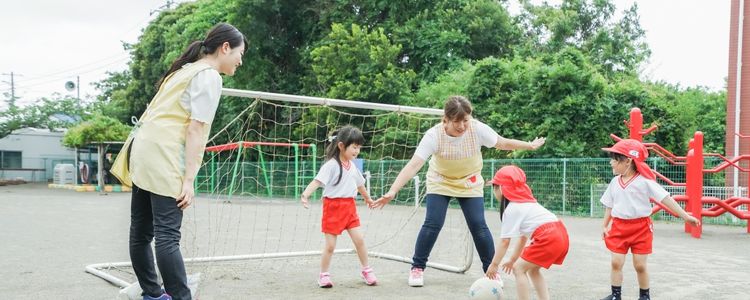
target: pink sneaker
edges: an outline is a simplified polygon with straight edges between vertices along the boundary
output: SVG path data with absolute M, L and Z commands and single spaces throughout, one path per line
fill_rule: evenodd
M 412 268 L 410 272 L 410 274 L 408 282 L 409 286 L 416 287 L 421 287 L 424 285 L 423 272 L 424 270 L 420 268 Z
M 377 280 L 376 276 L 375 276 L 372 268 L 368 266 L 368 267 L 363 268 L 361 272 L 361 275 L 367 285 L 372 286 L 377 284 Z
M 327 272 L 320 273 L 320 276 L 318 282 L 320 287 L 323 288 L 330 288 L 334 285 L 333 284 L 330 278 L 330 274 L 328 272 Z

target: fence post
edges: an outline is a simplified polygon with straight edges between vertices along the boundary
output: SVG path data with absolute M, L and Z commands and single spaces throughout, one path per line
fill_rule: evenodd
M 564 215 L 566 212 L 566 196 L 567 176 L 567 163 L 568 159 L 567 158 L 563 158 L 562 160 L 563 164 L 563 170 L 562 191 L 562 211 Z
M 594 207 L 593 209 L 594 203 L 594 184 L 589 184 L 590 186 L 590 217 L 594 217 Z
M 420 179 L 418 175 L 417 175 L 413 177 L 414 181 L 415 196 L 414 198 L 415 204 L 415 208 L 418 207 L 419 207 L 419 191 Z
M 494 204 L 495 200 L 494 193 L 494 188 L 491 187 L 490 190 L 490 197 L 491 201 L 490 204 L 490 208 L 494 209 Z M 494 177 L 494 172 L 496 171 L 495 164 L 496 159 L 492 159 L 491 162 L 491 167 L 492 173 L 490 173 L 492 177 L 490 178 L 493 178 Z
M 380 181 L 380 195 L 383 195 L 384 188 L 385 182 L 384 183 L 385 177 L 384 165 L 384 161 L 381 157 L 380 162 L 380 172 L 379 170 L 380 176 L 379 175 Z

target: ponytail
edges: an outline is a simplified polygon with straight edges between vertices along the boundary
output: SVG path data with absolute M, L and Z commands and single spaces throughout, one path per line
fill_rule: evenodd
M 243 34 L 235 27 L 226 23 L 219 23 L 211 28 L 203 41 L 193 41 L 180 56 L 171 65 L 168 71 L 161 77 L 157 83 L 156 88 L 158 90 L 166 79 L 173 73 L 177 71 L 186 64 L 195 62 L 206 55 L 215 53 L 225 43 L 229 43 L 230 48 L 234 48 L 244 44 L 248 44 L 247 40 Z
M 504 196 L 502 196 L 500 200 L 499 210 L 500 214 L 500 219 L 502 223 L 503 220 L 503 215 L 509 204 L 509 200 Z
M 204 47 L 203 46 L 203 41 L 193 41 L 182 54 L 180 57 L 173 62 L 169 69 L 161 79 L 157 82 L 156 89 L 158 90 L 166 78 L 170 75 L 184 66 L 185 64 L 192 63 L 200 59 L 203 55 L 202 51 Z
M 340 153 L 341 151 L 338 146 L 339 141 L 343 144 L 345 150 L 351 144 L 363 145 L 365 141 L 362 132 L 357 128 L 350 125 L 347 125 L 333 132 L 328 141 L 330 142 L 326 149 L 326 160 L 335 159 L 339 166 L 339 175 L 335 185 L 339 184 L 341 180 L 343 172 L 343 167 L 340 158 Z

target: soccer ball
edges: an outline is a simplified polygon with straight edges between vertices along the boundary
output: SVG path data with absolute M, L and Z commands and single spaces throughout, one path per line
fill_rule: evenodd
M 469 298 L 476 300 L 498 300 L 502 299 L 503 291 L 503 282 L 499 279 L 495 280 L 483 276 L 475 281 L 471 286 L 469 292 Z

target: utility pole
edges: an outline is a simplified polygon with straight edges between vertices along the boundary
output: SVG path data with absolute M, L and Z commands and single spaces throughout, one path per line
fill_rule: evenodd
M 81 104 L 80 91 L 80 76 L 77 75 L 76 87 L 77 91 L 77 99 L 80 107 Z
M 11 101 L 14 101 L 15 97 L 15 93 L 14 78 L 14 73 L 12 72 L 10 73 L 11 83 Z
M 6 81 L 2 81 L 10 84 L 11 88 L 11 97 L 9 101 L 9 108 L 15 107 L 15 98 L 16 100 L 15 93 L 15 86 L 14 79 L 15 75 L 14 72 L 9 72 L 11 73 L 4 73 L 1 75 L 9 75 L 10 77 L 10 82 Z
M 150 11 L 149 16 L 153 15 L 155 13 L 162 12 L 160 11 L 172 9 L 171 8 L 173 4 L 175 4 L 174 0 L 167 0 L 165 4 L 161 6 L 156 9 Z

